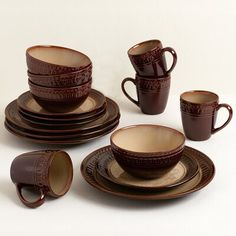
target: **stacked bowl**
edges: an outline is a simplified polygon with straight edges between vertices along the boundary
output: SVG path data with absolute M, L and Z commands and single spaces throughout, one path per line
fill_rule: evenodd
M 100 92 L 91 88 L 92 80 L 92 63 L 88 56 L 80 52 L 67 48 L 55 46 L 39 46 L 29 47 L 26 52 L 28 80 L 30 90 L 22 94 L 8 105 L 5 110 L 5 127 L 13 134 L 35 142 L 50 144 L 76 144 L 89 141 L 109 133 L 116 128 L 119 122 L 120 114 L 118 105 L 112 100 L 106 97 Z
M 38 103 L 47 110 L 54 112 L 68 112 L 80 106 L 88 96 L 91 87 L 92 79 L 92 62 L 87 56 L 80 52 L 71 49 L 55 46 L 34 46 L 27 49 L 26 54 L 30 90 L 33 96 Z

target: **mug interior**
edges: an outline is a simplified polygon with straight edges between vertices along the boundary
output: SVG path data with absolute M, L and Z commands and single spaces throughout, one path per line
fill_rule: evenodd
M 54 155 L 49 171 L 49 179 L 50 187 L 54 194 L 60 196 L 66 193 L 70 187 L 73 175 L 73 169 L 71 161 L 67 154 L 63 152 L 58 152 Z
M 218 96 L 215 94 L 211 92 L 205 91 L 189 91 L 191 92 L 186 92 L 181 95 L 181 98 L 186 101 L 191 103 L 200 104 L 210 103 L 218 101 Z
M 121 129 L 115 132 L 112 136 L 112 142 L 118 147 L 129 151 L 136 152 L 147 153 L 168 152 L 173 150 L 184 144 L 185 139 L 184 135 L 176 130 L 166 127 L 162 126 L 148 125 L 141 125 L 139 126 L 133 126 Z
M 85 55 L 76 51 L 64 48 L 47 46 L 35 46 L 37 47 L 33 47 L 28 50 L 29 55 L 39 60 L 49 63 L 57 65 L 65 66 L 70 67 L 79 67 L 86 66 L 90 64 L 90 62 L 89 58 Z
M 147 52 L 151 51 L 157 47 L 160 43 L 160 41 L 158 40 L 149 40 L 151 41 L 147 41 L 136 45 L 129 50 L 129 54 L 132 55 L 138 55 L 145 54 Z

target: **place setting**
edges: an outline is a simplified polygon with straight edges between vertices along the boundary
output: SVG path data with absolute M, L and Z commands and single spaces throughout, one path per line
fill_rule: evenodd
M 28 77 L 29 90 L 20 95 L 17 99 L 8 104 L 5 110 L 5 126 L 8 131 L 13 134 L 33 142 L 49 144 L 80 144 L 103 136 L 109 133 L 119 125 L 120 111 L 116 102 L 109 98 L 99 91 L 91 88 L 92 80 L 92 63 L 88 56 L 80 52 L 67 48 L 55 46 L 43 46 L 39 45 L 31 47 L 26 50 L 26 57 L 28 69 L 27 73 Z
M 193 148 L 184 145 L 185 141 L 184 135 L 178 131 L 168 127 L 163 126 L 142 124 L 122 128 L 115 131 L 111 136 L 111 145 L 98 149 L 87 156 L 83 161 L 81 165 L 81 172 L 84 179 L 92 186 L 97 189 L 110 194 L 131 199 L 140 200 L 164 200 L 182 197 L 201 189 L 211 182 L 215 173 L 215 168 L 213 163 L 209 157 L 203 153 Z M 144 136 L 148 138 L 143 139 Z

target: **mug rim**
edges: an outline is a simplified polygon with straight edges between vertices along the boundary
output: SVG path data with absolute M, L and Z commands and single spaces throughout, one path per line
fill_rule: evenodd
M 144 41 L 141 42 L 136 44 L 130 48 L 128 50 L 128 55 L 131 56 L 141 56 L 146 54 L 147 53 L 156 49 L 158 44 L 161 44 L 161 41 L 157 39 L 153 39 Z M 155 47 L 148 51 L 143 53 L 137 54 L 132 54 L 131 51 L 132 50 L 138 47 L 139 47 L 144 44 L 148 43 L 150 42 L 156 42 L 157 44 Z
M 183 92 L 180 96 L 180 100 L 190 104 L 201 105 L 206 105 L 214 103 L 218 103 L 219 101 L 219 97 L 216 93 L 206 90 L 191 90 Z M 183 98 L 184 95 L 189 94 L 198 94 L 196 93 L 201 94 L 199 93 L 204 94 L 206 94 L 215 96 L 215 99 L 210 101 L 198 103 L 196 102 L 189 101 Z

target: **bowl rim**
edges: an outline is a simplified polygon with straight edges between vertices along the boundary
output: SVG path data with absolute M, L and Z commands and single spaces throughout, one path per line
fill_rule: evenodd
M 177 130 L 170 127 L 165 126 L 161 125 L 149 124 L 138 124 L 136 125 L 132 125 L 123 127 L 113 132 L 110 138 L 111 147 L 114 148 L 114 149 L 129 155 L 133 155 L 137 157 L 162 157 L 179 152 L 183 149 L 184 149 L 185 143 L 185 139 L 186 141 L 185 135 L 181 132 Z M 123 130 L 138 127 L 143 127 L 141 126 L 160 128 L 160 127 L 163 128 L 170 130 L 179 135 L 182 136 L 183 140 L 181 144 L 177 147 L 176 148 L 169 151 L 161 152 L 139 152 L 133 151 L 126 149 L 120 147 L 116 145 L 113 141 L 114 136 L 119 132 Z
M 63 68 L 78 68 L 78 70 L 86 68 L 92 63 L 89 57 L 85 54 L 79 51 L 69 48 L 60 46 L 52 45 L 35 45 L 26 49 L 26 57 L 31 60 L 30 58 L 32 58 L 37 61 L 45 64 L 59 67 Z M 32 56 L 29 52 L 31 50 L 35 48 L 52 48 L 63 49 L 74 52 L 78 54 L 80 54 L 87 58 L 89 63 L 86 65 L 81 67 L 80 65 L 79 67 L 71 66 L 61 65 L 44 61 Z
M 91 87 L 92 81 L 92 77 L 90 77 L 90 79 L 86 82 L 79 85 L 67 87 L 50 87 L 39 85 L 34 83 L 29 79 L 28 78 L 28 83 L 30 87 L 35 87 L 35 89 L 39 89 L 42 88 L 49 91 L 49 90 L 53 91 L 51 90 L 71 90 L 76 89 L 83 86 L 88 84 L 89 86 L 89 83 Z
M 38 78 L 42 79 L 40 78 L 51 79 L 60 79 L 60 78 L 65 76 L 72 75 L 72 76 L 74 75 L 81 74 L 87 71 L 88 70 L 92 70 L 92 69 L 92 65 L 93 67 L 92 62 L 89 66 L 81 68 L 81 69 L 74 71 L 66 73 L 60 74 L 51 74 L 53 75 L 49 74 L 47 75 L 39 74 L 35 74 L 31 72 L 28 69 L 27 72 L 28 77 L 34 78 Z M 90 66 L 91 68 L 89 68 Z

